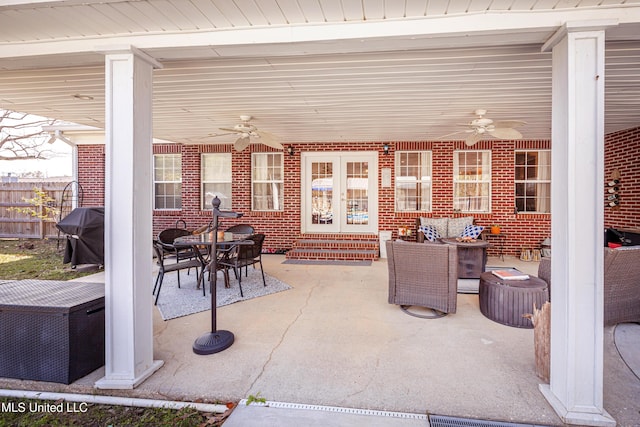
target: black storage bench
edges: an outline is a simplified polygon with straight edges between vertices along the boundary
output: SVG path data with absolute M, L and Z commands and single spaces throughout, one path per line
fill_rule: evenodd
M 69 384 L 104 365 L 105 357 L 105 335 L 104 284 L 100 283 L 36 280 L 21 280 L 0 284 L 0 377 L 45 381 Z

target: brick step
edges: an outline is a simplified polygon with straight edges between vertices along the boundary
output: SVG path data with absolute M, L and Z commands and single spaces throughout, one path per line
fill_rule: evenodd
M 293 259 L 324 260 L 378 260 L 378 250 L 357 250 L 353 249 L 349 250 L 339 249 L 325 249 L 303 248 L 295 248 L 286 252 L 286 259 Z
M 372 241 L 378 241 L 378 236 L 375 234 L 337 234 L 315 233 L 306 233 L 299 236 L 299 240 L 341 240 Z
M 378 249 L 379 244 L 378 241 L 366 240 L 351 240 L 343 239 L 345 240 L 323 239 L 302 239 L 295 242 L 294 249 L 314 248 L 319 249 L 349 249 L 374 250 Z
M 377 260 L 379 255 L 379 242 L 378 237 L 374 235 L 322 234 L 305 234 L 298 239 L 291 249 L 287 252 L 286 257 L 290 259 L 327 260 Z

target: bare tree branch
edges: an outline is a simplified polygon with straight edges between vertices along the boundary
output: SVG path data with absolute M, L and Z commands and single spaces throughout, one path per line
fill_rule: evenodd
M 48 159 L 55 153 L 48 148 L 47 142 L 50 138 L 50 134 L 42 130 L 42 126 L 51 126 L 58 122 L 55 120 L 7 110 L 0 110 L 0 160 L 17 161 L 31 159 Z

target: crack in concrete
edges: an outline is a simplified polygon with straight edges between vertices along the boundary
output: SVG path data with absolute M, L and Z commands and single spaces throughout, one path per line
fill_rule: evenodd
M 349 394 L 347 394 L 343 400 L 345 403 L 349 399 L 353 397 L 361 394 L 365 392 L 374 381 L 374 378 L 375 374 L 371 374 L 373 375 L 370 375 L 368 381 L 364 384 L 358 389 Z M 377 372 L 380 366 L 380 358 L 379 353 L 376 357 L 375 365 L 373 371 Z
M 268 364 L 270 363 L 276 350 L 280 347 L 284 340 L 290 329 L 298 320 L 302 316 L 303 312 L 308 305 L 312 295 L 314 291 L 321 283 L 317 283 L 311 287 L 304 303 L 299 310 L 297 315 L 287 326 L 284 331 L 280 339 L 272 349 L 269 354 L 267 359 L 262 366 L 262 368 L 259 373 L 252 382 L 245 393 L 248 397 L 248 394 L 253 388 L 256 383 L 260 380 L 264 373 Z

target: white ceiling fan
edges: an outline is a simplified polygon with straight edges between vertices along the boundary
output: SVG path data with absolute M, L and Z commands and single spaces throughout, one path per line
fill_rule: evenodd
M 231 128 L 221 128 L 219 129 L 230 133 L 215 135 L 218 136 L 233 134 L 240 135 L 234 144 L 234 149 L 237 151 L 243 151 L 251 142 L 251 138 L 259 139 L 259 142 L 265 145 L 278 149 L 283 149 L 282 143 L 278 142 L 276 136 L 267 132 L 258 130 L 256 126 L 250 123 L 252 116 L 248 115 L 241 115 L 240 118 L 242 123 L 237 124 Z
M 474 111 L 478 117 L 470 122 L 462 125 L 470 128 L 443 136 L 442 138 L 461 133 L 469 133 L 464 142 L 467 146 L 471 146 L 487 136 L 491 136 L 498 139 L 520 139 L 524 136 L 514 128 L 526 124 L 526 122 L 517 120 L 497 121 L 484 117 L 487 110 L 479 109 Z

